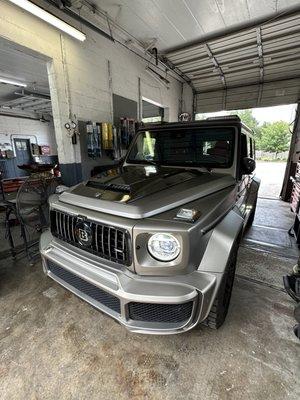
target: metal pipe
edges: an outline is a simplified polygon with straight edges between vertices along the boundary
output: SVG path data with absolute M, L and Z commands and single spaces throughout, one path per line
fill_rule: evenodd
M 104 31 L 99 28 L 76 13 L 66 6 L 62 8 L 61 9 L 55 0 L 44 0 L 44 1 L 52 6 L 57 9 L 58 9 L 67 15 L 84 25 L 93 30 L 102 36 L 111 41 L 114 42 L 114 40 L 112 36 L 108 34 Z
M 64 9 L 59 8 L 55 0 L 43 0 L 52 6 L 56 8 L 75 19 L 106 38 L 124 47 L 129 51 L 130 51 L 148 63 L 154 66 L 163 71 L 158 65 L 135 51 L 117 39 L 111 36 L 97 27 L 84 18 L 80 16 L 68 8 L 62 8 Z M 181 82 L 182 80 L 189 84 L 192 88 L 191 82 L 185 76 L 174 69 L 169 67 L 163 60 L 159 59 L 159 63 L 161 63 L 166 69 L 166 67 L 174 74 L 178 76 L 181 80 L 173 78 Z M 93 12 L 103 17 L 103 15 L 94 7 Z M 138 40 L 131 35 L 129 36 L 133 37 L 138 43 Z
M 27 116 L 15 115 L 7 113 L 4 113 L 0 112 L 0 116 L 13 117 L 11 118 L 25 119 L 37 121 L 40 121 L 40 118 L 36 118 Z M 51 122 L 47 120 L 46 122 Z
M 69 16 L 93 30 L 97 33 L 109 40 L 113 42 L 115 41 L 113 37 L 105 32 L 103 31 L 99 28 L 71 10 L 72 9 L 66 8 L 62 9 L 62 11 Z

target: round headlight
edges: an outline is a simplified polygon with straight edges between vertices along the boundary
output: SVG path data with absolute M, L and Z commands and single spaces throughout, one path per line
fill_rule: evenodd
M 172 235 L 167 233 L 156 233 L 149 238 L 148 245 L 148 250 L 151 255 L 156 259 L 160 261 L 171 261 L 177 258 L 180 253 L 181 249 L 179 241 Z

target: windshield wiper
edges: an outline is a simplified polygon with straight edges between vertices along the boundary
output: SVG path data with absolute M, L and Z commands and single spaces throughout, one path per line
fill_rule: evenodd
M 181 164 L 165 164 L 166 166 L 175 167 L 179 167 L 183 168 L 187 170 L 191 170 L 191 169 L 200 171 L 198 170 L 201 168 L 205 169 L 206 171 L 210 173 L 212 172 L 212 168 L 205 165 L 204 164 L 200 165 L 185 165 L 188 163 L 185 163 Z
M 198 167 L 193 167 L 196 168 L 204 168 L 207 172 L 211 173 L 212 172 L 212 168 L 210 167 L 204 166 L 206 165 L 202 165 Z
M 160 166 L 160 163 L 158 161 L 148 160 L 144 160 L 142 161 L 146 164 L 148 164 L 156 166 Z

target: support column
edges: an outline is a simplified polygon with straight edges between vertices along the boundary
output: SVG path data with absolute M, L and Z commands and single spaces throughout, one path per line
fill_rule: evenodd
M 284 178 L 283 185 L 281 191 L 280 196 L 283 201 L 289 201 L 290 199 L 292 188 L 292 183 L 289 176 L 295 176 L 296 165 L 299 160 L 300 154 L 300 103 L 298 103 L 296 114 L 291 141 L 289 154 Z
M 65 185 L 70 186 L 77 184 L 82 180 L 81 158 L 80 149 L 80 144 L 78 139 L 76 144 L 73 144 L 71 134 L 65 127 L 66 122 L 67 123 L 77 118 L 72 113 L 71 98 L 69 89 L 68 76 L 66 66 L 65 56 L 63 48 L 63 38 L 62 40 L 62 60 L 55 59 L 47 63 L 48 76 L 51 96 L 53 117 L 60 169 L 62 176 L 62 180 Z

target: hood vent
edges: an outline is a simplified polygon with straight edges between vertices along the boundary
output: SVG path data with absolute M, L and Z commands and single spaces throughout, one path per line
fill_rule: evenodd
M 131 193 L 131 189 L 129 185 L 107 183 L 103 183 L 95 181 L 88 181 L 86 185 L 88 187 L 90 187 L 103 190 L 108 190 L 114 192 L 129 194 Z

